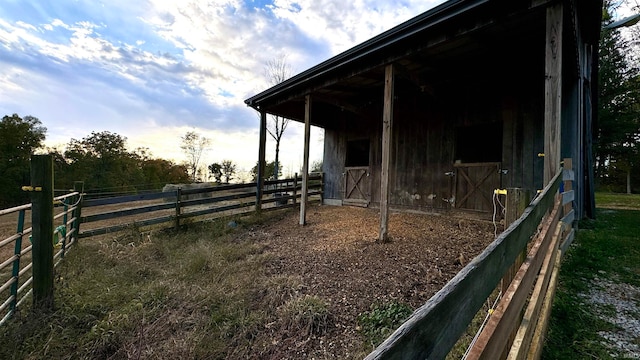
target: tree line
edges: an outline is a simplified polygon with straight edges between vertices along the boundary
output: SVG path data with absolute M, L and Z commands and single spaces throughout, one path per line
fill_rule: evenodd
M 640 192 L 640 131 L 640 71 L 638 61 L 640 57 L 640 29 L 637 24 L 629 28 L 611 28 L 607 26 L 613 22 L 612 14 L 624 2 L 613 0 L 608 0 L 604 2 L 603 19 L 599 50 L 598 95 L 598 117 L 593 130 L 596 189 L 603 191 L 626 192 Z M 635 11 L 640 11 L 636 5 Z
M 0 122 L 0 171 L 3 175 L 0 179 L 0 207 L 4 207 L 27 203 L 30 196 L 21 190 L 21 186 L 30 184 L 30 155 L 38 151 L 51 154 L 54 161 L 54 189 L 65 190 L 73 189 L 75 181 L 83 181 L 86 189 L 98 189 L 103 192 L 117 191 L 119 192 L 161 189 L 165 183 L 181 183 L 190 181 L 187 166 L 167 160 L 153 157 L 147 148 L 138 148 L 130 152 L 126 147 L 126 137 L 106 131 L 94 132 L 81 139 L 71 139 L 64 150 L 43 147 L 47 129 L 38 118 L 31 116 L 21 117 L 17 114 L 4 116 Z

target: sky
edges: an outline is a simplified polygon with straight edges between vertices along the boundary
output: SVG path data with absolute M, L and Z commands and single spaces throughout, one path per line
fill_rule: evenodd
M 153 155 L 180 163 L 186 158 L 180 149 L 181 137 L 188 131 L 194 131 L 212 140 L 201 161 L 204 165 L 228 159 L 237 163 L 240 171 L 248 171 L 257 162 L 259 114 L 244 104 L 244 100 L 268 88 L 264 64 L 284 54 L 294 73 L 299 73 L 443 2 L 431 0 L 186 0 L 177 1 L 159 0 L 2 0 L 0 7 L 0 116 L 16 114 L 22 117 L 29 115 L 39 118 L 47 129 L 46 146 L 62 148 L 72 139 L 81 139 L 95 132 L 108 131 L 126 137 L 129 150 L 146 146 Z M 303 125 L 293 121 L 282 139 L 280 156 L 285 175 L 299 171 L 302 163 Z M 313 128 L 311 136 L 311 162 L 323 159 L 322 130 Z M 274 160 L 274 141 L 267 137 L 267 161 Z

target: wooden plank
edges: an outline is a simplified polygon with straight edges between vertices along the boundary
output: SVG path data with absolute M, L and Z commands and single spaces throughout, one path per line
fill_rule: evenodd
M 255 202 L 251 201 L 246 203 L 240 204 L 236 204 L 218 207 L 213 208 L 187 212 L 181 214 L 181 218 L 186 218 L 205 215 L 210 214 L 237 209 L 243 208 L 255 205 Z M 263 203 L 267 203 L 266 199 Z M 250 212 L 249 210 L 245 212 Z
M 262 199 L 262 193 L 264 185 L 265 164 L 266 142 L 266 130 L 267 122 L 266 117 L 267 115 L 265 111 L 261 111 L 260 114 L 259 148 L 258 161 L 257 177 L 256 182 L 256 193 L 255 210 L 260 211 L 262 207 L 261 205 Z
M 134 208 L 103 213 L 85 216 L 81 217 L 81 223 L 87 223 L 123 217 L 152 212 L 162 210 L 175 208 L 175 203 L 167 203 L 163 204 L 151 205 Z
M 84 238 L 99 235 L 110 233 L 122 230 L 132 226 L 146 226 L 158 224 L 165 222 L 174 221 L 174 215 L 167 216 L 161 217 L 129 223 L 116 225 L 112 226 L 95 229 L 87 230 L 79 233 L 78 238 Z
M 569 169 L 564 169 L 562 170 L 563 174 L 563 181 L 574 181 L 575 179 L 575 174 L 573 170 Z
M 544 116 L 544 137 L 545 141 L 544 148 L 544 183 L 548 183 L 555 175 L 560 165 L 561 131 L 562 89 L 562 56 L 563 46 L 562 42 L 563 22 L 563 5 L 561 2 L 547 7 L 546 22 L 545 67 L 545 93 Z
M 565 205 L 570 203 L 573 201 L 574 201 L 575 194 L 573 190 L 569 190 L 562 193 L 562 205 Z
M 300 206 L 300 216 L 299 225 L 306 225 L 306 212 L 308 196 L 309 176 L 309 152 L 310 130 L 310 126 L 312 110 L 312 99 L 310 94 L 305 95 L 305 116 L 304 139 L 303 165 L 302 172 L 302 188 Z
M 544 343 L 544 338 L 547 328 L 557 284 L 560 265 L 560 260 L 563 253 L 558 252 L 553 270 L 547 293 L 546 294 L 538 323 L 537 323 L 533 338 L 527 359 L 540 359 L 541 354 Z
M 85 200 L 82 201 L 82 207 L 90 207 L 131 202 L 147 200 L 152 200 L 164 198 L 171 198 L 175 197 L 175 191 L 170 191 L 168 192 L 163 192 L 144 194 L 140 194 L 124 196 L 97 199 Z
M 190 195 L 204 193 L 213 193 L 234 190 L 252 188 L 256 185 L 252 183 L 247 183 L 245 184 L 235 184 L 225 185 L 213 186 L 198 188 L 186 189 L 182 189 L 182 195 Z M 283 180 L 286 181 L 291 181 L 289 180 Z M 255 194 L 252 190 L 251 192 Z
M 412 314 L 410 318 L 369 355 L 365 359 L 443 359 L 467 327 L 472 319 L 499 282 L 507 268 L 512 264 L 516 257 L 527 244 L 531 236 L 535 233 L 542 218 L 553 203 L 559 187 L 560 171 L 556 176 L 524 212 L 523 216 L 510 226 L 479 255 L 463 268 L 460 272 L 429 300 Z
M 388 242 L 389 196 L 389 176 L 391 153 L 391 143 L 393 127 L 393 121 L 395 81 L 395 72 L 393 64 L 388 64 L 385 69 L 385 78 L 384 95 L 382 133 L 382 150 L 381 173 L 380 213 L 380 222 L 379 241 L 384 242 Z
M 560 248 L 563 254 L 567 251 L 568 248 L 571 244 L 575 237 L 575 229 L 572 228 L 565 238 L 563 242 L 560 246 Z
M 572 226 L 573 222 L 575 218 L 575 214 L 574 210 L 571 210 L 569 213 L 564 216 L 561 220 L 561 222 L 568 225 L 568 226 Z
M 467 356 L 467 360 L 484 359 L 499 359 L 507 346 L 510 335 L 518 325 L 521 312 L 545 258 L 550 249 L 557 246 L 557 236 L 554 240 L 554 232 L 557 226 L 560 212 L 559 203 L 557 203 L 551 214 L 544 222 L 542 230 L 533 245 L 527 259 L 522 265 L 508 288 L 504 293 L 497 307 L 494 311 L 485 327 Z
M 557 224 L 554 231 L 554 245 L 546 255 L 533 291 L 516 336 L 509 353 L 507 359 L 512 360 L 520 360 L 525 358 L 528 352 L 543 302 L 545 295 L 547 291 L 550 278 L 553 271 L 553 266 L 557 255 L 558 249 L 557 244 L 559 240 L 561 230 L 561 226 Z

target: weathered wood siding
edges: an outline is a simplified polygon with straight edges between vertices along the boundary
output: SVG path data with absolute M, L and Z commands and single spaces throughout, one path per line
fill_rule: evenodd
M 396 97 L 391 162 L 390 185 L 390 203 L 397 208 L 441 211 L 453 208 L 450 199 L 454 197 L 456 179 L 446 174 L 455 172 L 454 162 L 461 161 L 456 153 L 466 146 L 474 146 L 464 152 L 477 152 L 481 158 L 485 147 L 483 140 L 474 140 L 474 144 L 458 143 L 457 132 L 467 127 L 482 128 L 484 124 L 489 128 L 502 129 L 500 134 L 490 134 L 487 142 L 500 142 L 498 158 L 485 158 L 483 162 L 501 162 L 506 174 L 501 175 L 501 187 L 520 187 L 534 191 L 542 188 L 544 158 L 537 155 L 543 152 L 542 83 L 540 76 L 539 87 L 521 88 L 514 93 L 515 84 L 505 80 L 501 87 L 483 82 L 437 89 L 434 94 L 417 91 L 401 81 Z M 370 138 L 371 204 L 376 207 L 380 200 L 381 126 L 381 119 L 377 124 L 360 119 L 354 113 L 344 112 L 336 122 L 336 128 L 326 128 L 324 158 L 325 174 L 325 198 L 343 200 L 344 178 L 347 141 Z

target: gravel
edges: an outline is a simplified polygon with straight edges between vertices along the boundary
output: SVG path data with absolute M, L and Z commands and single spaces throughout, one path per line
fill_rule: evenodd
M 640 288 L 629 284 L 621 283 L 617 283 L 609 279 L 595 277 L 593 281 L 591 290 L 586 294 L 581 296 L 594 306 L 597 316 L 603 320 L 615 325 L 617 329 L 613 331 L 602 331 L 598 334 L 606 340 L 606 345 L 610 347 L 613 351 L 612 356 L 617 357 L 640 359 Z

